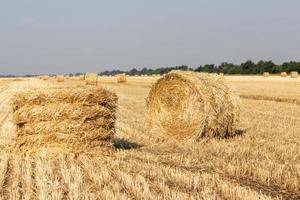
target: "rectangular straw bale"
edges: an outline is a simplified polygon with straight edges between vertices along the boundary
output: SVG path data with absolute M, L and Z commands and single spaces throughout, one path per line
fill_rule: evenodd
M 291 78 L 297 78 L 298 76 L 298 72 L 296 71 L 292 71 L 291 74 Z
M 62 89 L 47 89 L 29 90 L 15 94 L 12 99 L 13 115 L 13 119 L 17 129 L 16 131 L 17 135 L 12 144 L 15 150 L 22 151 L 34 151 L 43 148 L 54 147 L 60 149 L 64 152 L 77 152 L 90 151 L 95 147 L 104 146 L 109 146 L 114 135 L 115 131 L 116 110 L 117 102 L 117 96 L 113 93 L 107 90 L 100 88 L 64 88 Z
M 85 78 L 87 86 L 88 85 L 97 85 L 98 83 L 98 75 L 95 73 L 86 73 Z

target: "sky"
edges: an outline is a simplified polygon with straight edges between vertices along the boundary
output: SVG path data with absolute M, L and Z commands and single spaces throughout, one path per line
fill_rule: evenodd
M 49 1 L 33 0 L 12 0 L 6 1 L 0 0 L 0 74 L 4 75 L 11 74 L 19 75 L 32 74 L 90 72 L 98 72 L 115 69 L 127 70 L 134 67 L 140 69 L 144 67 L 153 68 L 186 65 L 196 67 L 202 64 L 217 64 L 224 62 L 240 63 L 250 59 L 254 61 L 263 60 L 272 60 L 277 63 L 293 60 L 300 61 L 300 0 L 162 0 L 112 0 L 108 1 L 98 0 L 53 0 Z

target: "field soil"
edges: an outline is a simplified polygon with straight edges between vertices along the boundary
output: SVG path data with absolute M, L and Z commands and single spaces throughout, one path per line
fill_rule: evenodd
M 128 77 L 126 83 L 118 84 L 115 77 L 100 77 L 98 87 L 104 87 L 116 93 L 119 98 L 116 127 L 116 135 L 113 141 L 114 148 L 109 154 L 103 155 L 101 153 L 93 155 L 84 154 L 60 154 L 54 157 L 34 156 L 23 154 L 12 154 L 6 151 L 6 147 L 15 135 L 15 128 L 12 122 L 12 111 L 10 105 L 10 99 L 15 92 L 28 88 L 67 87 L 80 85 L 86 87 L 84 81 L 67 79 L 63 82 L 57 83 L 53 77 L 46 81 L 33 78 L 29 79 L 0 79 L 0 149 L 0 199 L 242 199 L 300 199 L 300 78 L 295 79 L 272 76 L 266 78 L 257 76 L 224 76 L 236 89 L 241 97 L 241 119 L 236 136 L 224 139 L 212 139 L 204 138 L 198 142 L 163 142 L 156 140 L 147 127 L 145 100 L 153 83 L 159 78 L 155 77 Z

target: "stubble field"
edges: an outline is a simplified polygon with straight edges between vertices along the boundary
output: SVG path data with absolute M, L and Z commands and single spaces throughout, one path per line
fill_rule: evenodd
M 0 139 L 0 199 L 300 199 L 300 78 L 295 79 L 278 77 L 232 76 L 225 76 L 237 90 L 242 99 L 240 127 L 240 134 L 232 138 L 220 139 L 204 139 L 198 142 L 179 143 L 171 142 L 163 143 L 154 139 L 155 136 L 150 135 L 147 126 L 145 100 L 153 83 L 158 77 L 130 77 L 125 84 L 117 84 L 114 77 L 105 77 L 99 78 L 99 87 L 105 87 L 115 92 L 119 96 L 116 127 L 116 136 L 114 140 L 114 149 L 108 153 L 96 155 L 78 154 L 59 155 L 52 158 L 15 154 L 11 154 L 5 151 L 5 146 L 14 136 L 14 128 L 11 122 L 11 110 L 9 104 L 9 100 L 14 92 L 27 88 L 59 86 L 64 87 L 80 85 L 85 85 L 84 81 L 74 80 L 67 80 L 58 84 L 54 78 L 44 81 L 38 79 L 6 80 L 0 80 L 0 122 L 1 126 Z

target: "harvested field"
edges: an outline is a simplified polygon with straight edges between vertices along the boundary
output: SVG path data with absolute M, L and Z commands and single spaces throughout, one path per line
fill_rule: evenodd
M 51 159 L 25 154 L 8 153 L 1 148 L 0 161 L 0 199 L 250 199 L 300 199 L 300 107 L 299 102 L 300 78 L 290 78 L 254 76 L 224 76 L 236 89 L 241 97 L 241 114 L 239 135 L 225 139 L 213 138 L 204 138 L 196 142 L 163 142 L 154 140 L 147 127 L 146 108 L 146 99 L 153 83 L 159 78 L 153 77 L 127 77 L 127 84 L 117 84 L 114 77 L 107 77 L 101 78 L 99 84 L 118 95 L 119 100 L 113 151 L 106 155 L 94 154 L 65 154 L 61 153 Z M 9 104 L 12 94 L 27 89 L 46 89 L 53 88 L 66 89 L 77 86 L 88 88 L 83 81 L 69 80 L 59 83 L 52 79 L 45 81 L 34 79 L 29 79 L 25 81 L 13 81 L 3 82 L 3 88 L 0 93 L 1 121 L 0 144 L 4 148 L 16 135 L 15 127 L 11 124 L 13 111 Z M 0 79 L 0 88 L 2 88 L 2 83 Z

